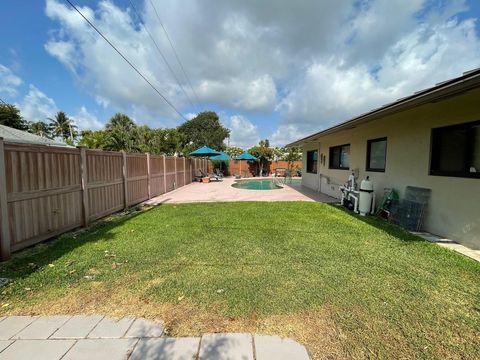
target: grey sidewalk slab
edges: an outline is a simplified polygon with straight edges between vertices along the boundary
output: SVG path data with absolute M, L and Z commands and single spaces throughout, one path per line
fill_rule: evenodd
M 210 334 L 202 336 L 198 360 L 222 360 L 226 359 L 231 360 L 253 360 L 253 351 L 252 336 L 249 334 L 236 333 L 238 334 Z
M 27 316 L 10 316 L 3 320 L 0 324 L 0 340 L 8 340 L 33 322 L 37 319 L 37 317 Z
M 109 317 L 105 317 L 97 324 L 93 330 L 89 333 L 88 338 L 120 338 L 124 336 L 131 325 L 135 319 L 131 317 L 130 318 L 114 319 Z
M 126 333 L 125 337 L 130 338 L 138 338 L 145 337 L 143 338 L 159 337 L 163 334 L 164 326 L 162 322 L 156 322 L 143 319 L 137 318 L 133 323 L 127 333 Z
M 61 359 L 64 354 L 70 349 L 75 342 L 74 340 L 17 340 L 0 354 L 0 360 L 54 360 Z
M 89 316 L 77 315 L 79 316 L 74 316 L 69 320 L 49 338 L 56 339 L 76 339 L 85 338 L 92 330 L 103 318 L 103 316 L 93 315 Z
M 191 360 L 195 359 L 199 346 L 200 338 L 196 337 L 186 337 L 182 338 L 169 338 L 147 339 L 140 339 L 135 348 L 129 360 Z
M 13 343 L 13 340 L 0 340 L 0 352 L 1 352 L 6 348 L 12 343 Z
M 268 360 L 272 359 L 279 360 L 309 360 L 309 356 L 305 347 L 290 339 L 283 339 L 277 336 L 267 336 L 255 335 L 254 339 L 256 360 Z
M 124 360 L 128 358 L 138 340 L 136 339 L 82 339 L 77 341 L 75 345 L 70 349 L 63 359 L 74 360 L 102 360 L 106 359 L 111 360 Z
M 139 360 L 194 360 L 270 360 L 309 360 L 309 355 L 305 347 L 290 339 L 284 339 L 274 336 L 253 335 L 245 333 L 229 333 L 207 334 L 202 337 L 162 337 L 164 330 L 164 323 L 140 318 L 128 318 L 116 319 L 97 315 L 79 316 L 47 316 L 41 317 L 19 316 L 6 317 L 0 324 L 0 333 L 12 339 L 0 339 L 0 359 L 22 360 L 63 359 L 90 360 L 101 359 L 118 360 L 122 359 Z
M 411 232 L 411 233 L 420 237 L 430 242 L 435 243 L 440 246 L 451 250 L 456 251 L 480 263 L 480 250 L 476 250 L 472 249 L 446 238 L 441 237 L 425 232 Z
M 29 325 L 17 334 L 11 338 L 13 339 L 47 339 L 64 324 L 72 317 L 70 316 L 50 316 L 46 317 L 41 317 Z

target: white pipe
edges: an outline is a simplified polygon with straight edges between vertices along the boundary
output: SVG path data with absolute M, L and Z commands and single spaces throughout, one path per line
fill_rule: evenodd
M 375 212 L 375 192 L 373 192 L 371 207 L 370 215 L 371 214 L 372 216 Z

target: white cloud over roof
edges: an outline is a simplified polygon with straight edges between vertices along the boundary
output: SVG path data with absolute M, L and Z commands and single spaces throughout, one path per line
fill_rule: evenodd
M 276 143 L 289 142 L 296 136 L 319 130 L 335 123 L 443 80 L 460 75 L 463 71 L 480 66 L 480 41 L 475 28 L 476 18 L 459 17 L 467 7 L 467 1 L 436 2 L 421 0 L 324 1 L 306 0 L 299 2 L 287 0 L 240 1 L 232 0 L 154 0 L 155 4 L 174 43 L 200 101 L 207 106 L 212 104 L 248 119 L 248 113 L 276 113 L 280 120 L 278 128 L 268 135 Z M 158 97 L 73 10 L 58 0 L 47 0 L 46 14 L 59 25 L 44 48 L 71 71 L 79 83 L 104 106 L 114 106 L 133 112 L 137 118 L 163 118 L 180 121 Z M 82 7 L 82 11 L 131 59 L 180 110 L 189 103 L 157 53 L 144 28 L 131 9 L 125 8 L 125 3 L 100 1 L 96 8 Z M 136 1 L 144 23 L 152 33 L 190 96 L 194 97 L 177 64 L 149 1 Z M 255 131 L 246 125 L 235 133 L 245 139 Z M 167 124 L 155 123 L 159 127 Z

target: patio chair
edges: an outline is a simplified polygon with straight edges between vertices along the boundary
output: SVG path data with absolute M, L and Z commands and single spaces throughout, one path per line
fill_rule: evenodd
M 194 174 L 194 178 L 193 180 L 197 182 L 202 182 L 203 175 L 199 172 L 198 171 Z
M 223 178 L 224 176 L 223 171 L 218 168 L 217 168 L 215 169 L 214 170 L 214 174 L 218 176 L 219 178 Z
M 201 170 L 199 170 L 203 177 L 207 177 L 211 180 L 210 181 L 216 180 L 214 181 L 219 181 L 221 180 L 219 176 L 214 174 L 207 174 Z

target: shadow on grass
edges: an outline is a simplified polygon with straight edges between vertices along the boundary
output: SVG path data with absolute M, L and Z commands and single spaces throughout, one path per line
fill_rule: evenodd
M 111 231 L 115 228 L 154 208 L 155 207 L 146 207 L 142 208 L 132 209 L 127 212 L 113 214 L 107 217 L 92 223 L 89 227 L 74 230 L 22 250 L 13 254 L 10 260 L 0 263 L 0 277 L 5 277 L 13 281 L 27 277 L 36 271 L 51 263 L 79 247 L 91 242 L 113 240 L 115 236 Z
M 387 222 L 387 221 L 376 216 L 368 215 L 370 216 L 361 216 L 345 208 L 345 207 L 333 204 L 326 204 L 329 206 L 341 211 L 345 214 L 353 219 L 358 220 L 368 225 L 376 228 L 390 235 L 395 237 L 401 241 L 406 242 L 428 242 L 422 238 L 411 233 L 398 225 Z

